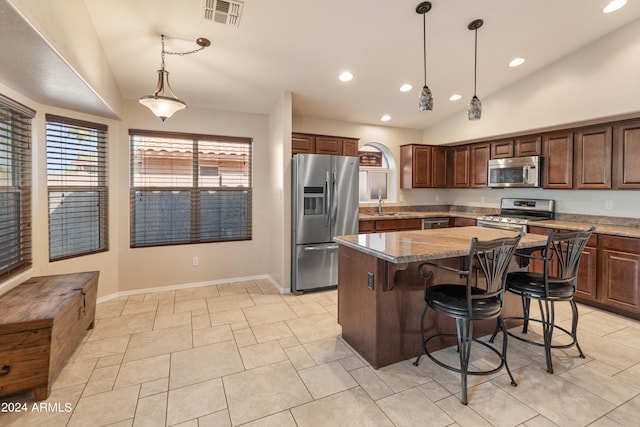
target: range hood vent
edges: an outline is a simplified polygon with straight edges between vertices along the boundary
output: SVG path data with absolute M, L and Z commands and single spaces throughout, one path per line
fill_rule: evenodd
M 238 0 L 204 0 L 204 6 L 203 10 L 204 14 L 204 19 L 210 21 L 232 26 L 239 27 L 240 19 L 244 3 Z

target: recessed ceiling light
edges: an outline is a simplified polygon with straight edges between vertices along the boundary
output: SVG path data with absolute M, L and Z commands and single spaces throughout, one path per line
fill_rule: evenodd
M 508 65 L 510 67 L 517 67 L 521 65 L 525 62 L 525 58 L 519 57 L 511 60 Z
M 384 115 L 379 119 L 384 122 L 391 120 L 391 116 L 390 116 L 386 114 Z
M 618 10 L 624 6 L 627 2 L 627 0 L 613 0 L 607 4 L 602 10 L 603 13 L 610 13 Z
M 408 92 L 409 91 L 413 88 L 411 84 L 404 84 L 400 87 L 400 91 L 404 92 Z
M 448 98 L 450 99 L 448 100 L 453 101 L 457 101 L 461 99 L 463 97 L 459 94 L 454 94 Z
M 348 71 L 344 71 L 339 75 L 339 79 L 344 82 L 349 81 L 353 79 L 353 75 L 352 73 Z

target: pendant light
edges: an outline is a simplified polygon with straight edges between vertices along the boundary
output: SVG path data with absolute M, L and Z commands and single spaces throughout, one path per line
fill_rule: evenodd
M 419 112 L 432 111 L 433 109 L 433 97 L 431 92 L 426 83 L 426 13 L 430 11 L 432 6 L 431 2 L 426 1 L 417 5 L 416 10 L 417 13 L 423 15 L 423 54 L 424 76 L 424 85 L 419 97 Z
M 476 96 L 477 78 L 477 31 L 483 24 L 483 20 L 477 19 L 468 24 L 468 29 L 475 32 L 475 42 L 474 65 L 474 94 L 469 104 L 468 111 L 468 120 L 479 120 L 481 117 L 482 109 L 481 100 Z
M 209 40 L 205 38 L 199 38 L 195 41 L 200 47 L 194 50 L 186 52 L 171 52 L 165 50 L 164 39 L 164 35 L 161 35 L 161 43 L 162 47 L 161 54 L 161 69 L 157 70 L 158 76 L 158 80 L 156 88 L 153 94 L 141 97 L 139 100 L 140 103 L 148 108 L 159 118 L 163 121 L 170 117 L 176 112 L 183 109 L 187 106 L 185 102 L 179 99 L 172 90 L 169 84 L 169 72 L 165 70 L 165 54 L 172 54 L 182 56 L 198 52 L 211 45 Z

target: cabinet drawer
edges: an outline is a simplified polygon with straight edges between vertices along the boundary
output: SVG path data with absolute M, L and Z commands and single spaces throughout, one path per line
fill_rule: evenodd
M 603 249 L 607 249 L 619 251 L 636 253 L 640 254 L 640 239 L 624 237 L 615 236 L 601 235 L 600 238 L 602 243 Z
M 375 231 L 375 221 L 359 221 L 359 232 L 362 233 L 371 232 Z
M 421 225 L 421 219 L 398 219 L 396 220 L 380 220 L 376 221 L 376 231 L 406 230 L 415 230 L 420 229 Z

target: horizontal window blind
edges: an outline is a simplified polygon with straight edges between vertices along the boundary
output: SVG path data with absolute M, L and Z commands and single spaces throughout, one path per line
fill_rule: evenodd
M 30 266 L 32 259 L 31 208 L 31 120 L 36 115 L 34 111 L 0 94 L 0 280 L 6 279 Z
M 51 115 L 46 115 L 48 201 L 49 205 L 49 259 L 53 261 L 107 250 L 107 205 L 107 129 L 105 125 L 92 123 Z
M 131 247 L 139 247 L 240 240 L 251 240 L 252 208 L 252 147 L 250 138 L 130 130 L 130 164 Z

